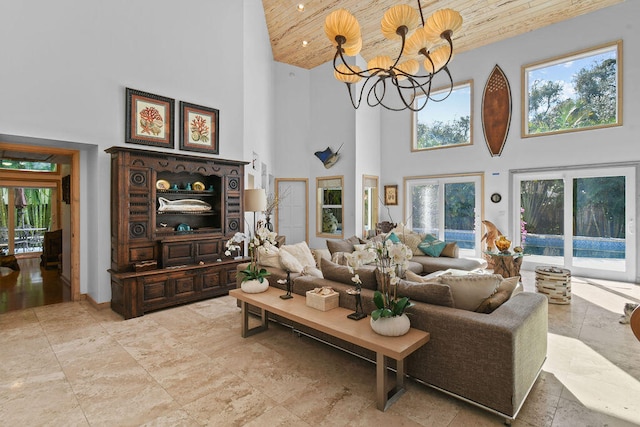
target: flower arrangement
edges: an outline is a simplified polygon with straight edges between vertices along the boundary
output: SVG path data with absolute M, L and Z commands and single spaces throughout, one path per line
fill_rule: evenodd
M 400 279 L 398 274 L 407 268 L 408 261 L 413 257 L 411 249 L 403 243 L 394 243 L 391 239 L 386 240 L 368 244 L 364 249 L 347 255 L 349 271 L 355 276 L 351 279 L 356 283 L 356 289 L 360 288 L 362 282 L 355 270 L 362 265 L 375 262 L 383 278 L 381 289 L 374 293 L 374 302 L 377 308 L 371 314 L 374 321 L 380 318 L 400 316 L 404 313 L 405 309 L 413 305 L 407 297 L 397 298 L 397 284 Z
M 231 256 L 232 252 L 241 249 L 240 243 L 244 246 L 244 242 L 248 239 L 249 243 L 249 252 L 251 259 L 249 266 L 244 270 L 238 272 L 243 274 L 242 282 L 250 280 L 258 280 L 261 284 L 270 273 L 266 269 L 258 267 L 258 250 L 262 247 L 267 253 L 275 246 L 277 233 L 269 231 L 265 226 L 259 226 L 252 238 L 244 234 L 239 232 L 234 235 L 233 238 L 226 242 L 226 247 L 225 256 Z

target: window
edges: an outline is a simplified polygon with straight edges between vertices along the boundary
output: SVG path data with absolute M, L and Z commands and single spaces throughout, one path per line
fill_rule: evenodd
M 317 196 L 317 224 L 316 235 L 320 237 L 343 237 L 343 176 L 333 176 L 335 177 L 316 178 Z
M 523 88 L 523 96 L 522 137 L 622 125 L 621 97 L 622 89 L 621 73 L 622 55 L 622 40 L 618 42 L 523 66 L 522 70 Z
M 448 241 L 456 241 L 462 252 L 468 255 L 478 255 L 480 247 L 480 231 L 476 225 L 479 221 L 482 210 L 482 175 L 476 174 L 469 175 L 428 177 L 405 179 L 405 191 L 408 196 L 406 201 L 405 212 L 410 227 L 416 232 L 433 234 L 441 240 Z
M 617 280 L 634 280 L 635 240 L 632 233 L 627 233 L 627 222 L 635 216 L 635 201 L 634 197 L 635 169 L 630 166 L 562 171 L 526 172 L 515 174 L 514 189 L 520 202 L 516 218 L 520 217 L 520 230 L 514 233 L 524 250 L 526 263 L 558 265 L 571 269 L 573 273 L 594 275 L 594 271 Z
M 57 168 L 57 163 L 41 162 L 21 161 L 9 159 L 0 159 L 0 169 L 16 170 L 38 172 L 56 172 Z
M 373 176 L 363 175 L 363 207 L 362 205 L 363 213 L 363 237 L 372 237 L 375 233 L 375 228 L 378 221 L 378 176 Z
M 473 121 L 472 108 L 472 80 L 455 85 L 448 96 L 448 89 L 433 91 L 427 105 L 423 110 L 413 113 L 412 131 L 413 135 L 412 151 L 417 151 L 429 149 L 472 144 L 472 125 Z M 425 95 L 416 97 L 414 103 L 421 106 L 425 101 Z

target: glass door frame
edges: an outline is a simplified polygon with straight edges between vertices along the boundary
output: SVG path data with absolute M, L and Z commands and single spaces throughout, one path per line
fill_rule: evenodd
M 444 223 L 445 219 L 445 200 L 444 186 L 448 184 L 463 183 L 473 183 L 475 187 L 474 230 L 474 249 L 468 249 L 460 248 L 460 256 L 482 257 L 481 248 L 481 220 L 484 216 L 484 173 L 470 173 L 468 174 L 461 174 L 429 176 L 404 177 L 404 198 L 405 202 L 403 215 L 409 228 L 413 229 L 412 219 L 410 217 L 412 209 L 411 190 L 412 186 L 424 184 L 438 184 L 438 210 L 439 220 L 438 239 L 445 241 L 446 224 Z
M 14 190 L 18 188 L 48 188 L 52 190 L 51 193 L 51 230 L 58 228 L 60 191 L 61 191 L 59 174 L 55 173 L 48 179 L 40 181 L 33 180 L 21 181 L 10 179 L 5 179 L 0 187 L 9 189 L 8 194 L 8 219 L 7 223 L 8 227 L 8 245 L 7 249 L 9 254 L 14 254 L 18 256 L 28 256 L 32 254 L 38 254 L 42 252 L 26 252 L 16 253 L 15 248 L 15 231 L 16 227 L 15 204 L 15 194 Z
M 636 190 L 637 166 L 605 166 L 583 167 L 558 170 L 518 171 L 511 171 L 511 201 L 511 234 L 514 238 L 514 246 L 521 244 L 520 223 L 520 203 L 521 197 L 520 190 L 522 181 L 537 180 L 562 180 L 564 188 L 564 215 L 563 219 L 564 235 L 572 238 L 564 238 L 564 257 L 555 257 L 563 261 L 557 264 L 547 263 L 547 264 L 560 266 L 571 270 L 572 274 L 609 280 L 636 281 L 637 241 L 635 230 L 636 214 Z M 574 265 L 573 258 L 573 237 L 574 232 L 573 219 L 573 180 L 583 178 L 609 177 L 625 176 L 625 254 L 624 271 L 607 270 Z M 523 261 L 523 269 L 533 270 L 541 263 L 531 259 L 531 257 L 525 257 Z

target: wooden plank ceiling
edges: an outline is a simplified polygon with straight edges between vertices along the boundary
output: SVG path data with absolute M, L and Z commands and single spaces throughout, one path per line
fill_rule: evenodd
M 397 56 L 398 42 L 388 41 L 380 34 L 380 21 L 386 9 L 397 4 L 408 4 L 417 9 L 418 1 L 378 0 L 262 0 L 273 53 L 274 60 L 303 68 L 310 69 L 332 60 L 335 50 L 324 34 L 324 21 L 327 15 L 336 9 L 345 8 L 355 15 L 361 26 L 363 41 L 362 57 L 367 61 L 378 55 Z M 425 20 L 437 9 L 450 8 L 460 12 L 463 19 L 463 29 L 454 36 L 454 49 L 459 53 L 502 40 L 577 16 L 620 3 L 625 0 L 425 0 L 421 2 Z M 305 5 L 301 13 L 297 7 L 300 2 Z M 309 45 L 303 47 L 305 39 Z

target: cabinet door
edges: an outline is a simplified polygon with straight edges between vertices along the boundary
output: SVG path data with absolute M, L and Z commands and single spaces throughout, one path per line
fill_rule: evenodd
M 195 241 L 195 258 L 196 262 L 213 262 L 221 258 L 221 249 L 220 251 L 221 244 L 220 240 L 214 239 L 209 240 Z
M 176 242 L 166 243 L 162 245 L 163 255 L 163 267 L 182 265 L 190 265 L 195 263 L 195 245 L 193 241 L 185 241 L 183 242 Z

